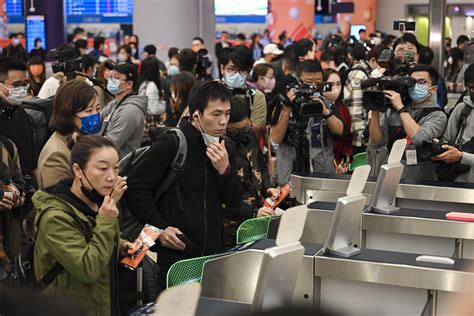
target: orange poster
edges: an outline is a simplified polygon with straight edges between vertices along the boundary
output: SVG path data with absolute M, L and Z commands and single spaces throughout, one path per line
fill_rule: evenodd
M 287 32 L 288 37 L 295 41 L 297 41 L 303 38 L 310 38 L 312 33 L 314 22 L 315 4 L 315 0 L 271 0 L 269 4 L 269 13 L 267 17 L 267 26 L 271 33 L 272 40 L 278 43 L 278 37 L 283 31 Z

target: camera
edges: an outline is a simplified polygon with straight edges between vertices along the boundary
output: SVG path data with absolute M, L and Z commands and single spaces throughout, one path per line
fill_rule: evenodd
M 205 48 L 198 50 L 197 55 L 196 72 L 197 78 L 198 80 L 209 79 L 210 75 L 209 70 L 211 68 L 212 64 L 209 57 L 208 52 Z
M 382 112 L 386 112 L 389 106 L 392 107 L 391 101 L 385 97 L 384 90 L 393 90 L 401 95 L 402 104 L 407 104 L 411 102 L 411 99 L 408 92 L 408 89 L 416 85 L 416 80 L 410 76 L 402 76 L 396 75 L 391 77 L 370 78 L 361 82 L 361 88 L 364 90 L 363 95 L 363 103 L 364 107 L 367 111 L 374 110 Z M 366 90 L 369 88 L 374 88 L 371 90 Z
M 285 104 L 291 103 L 291 107 L 296 115 L 296 120 L 302 119 L 304 120 L 322 113 L 323 109 L 323 103 L 319 100 L 315 100 L 312 98 L 324 92 L 328 92 L 332 90 L 332 83 L 328 82 L 319 83 L 315 86 L 309 85 L 303 82 L 295 75 L 293 75 L 294 80 L 287 87 L 286 91 L 293 89 L 295 92 L 296 96 L 293 102 L 290 102 L 287 98 L 286 94 L 280 94 L 280 97 Z
M 84 68 L 83 62 L 81 57 L 77 57 L 75 53 L 72 51 L 67 50 L 63 51 L 58 51 L 52 48 L 47 57 L 55 61 L 52 65 L 52 69 L 54 73 L 63 72 L 68 80 L 74 79 L 78 72 L 82 72 Z

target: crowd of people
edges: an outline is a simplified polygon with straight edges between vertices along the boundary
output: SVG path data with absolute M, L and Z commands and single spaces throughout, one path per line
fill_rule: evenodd
M 403 159 L 405 179 L 474 182 L 474 113 L 474 66 L 463 63 L 470 39 L 460 35 L 454 48 L 446 41 L 446 77 L 442 77 L 431 64 L 434 56 L 431 48 L 421 45 L 414 34 L 404 33 L 397 36 L 377 32 L 367 35 L 365 29 L 359 32 L 360 40 L 333 35 L 322 40 L 302 39 L 292 44 L 284 32 L 273 43 L 267 34 L 253 34 L 250 41 L 241 33 L 232 41 L 224 31 L 211 52 L 202 38 L 195 37 L 188 48 L 169 48 L 167 61 L 158 59 L 156 45 L 141 46 L 138 35 L 126 36 L 113 57 L 106 54 L 104 37 L 94 37 L 93 48 L 88 48 L 85 29 L 75 28 L 72 42 L 58 47 L 56 53 L 71 57 L 68 63 L 56 63 L 56 72 L 47 79 L 44 49 L 40 40 L 28 55 L 15 34 L 0 57 L 0 210 L 0 277 L 6 282 L 12 272 L 12 261 L 25 250 L 23 220 L 34 221 L 37 231 L 34 270 L 37 279 L 42 280 L 54 269 L 61 269 L 46 286 L 46 293 L 70 297 L 89 315 L 117 315 L 125 310 L 119 299 L 120 292 L 118 259 L 135 248 L 134 240 L 121 239 L 119 207 L 125 205 L 142 225 L 150 224 L 160 229 L 156 248 L 159 271 L 156 281 L 161 289 L 166 288 L 166 271 L 179 260 L 222 252 L 235 245 L 236 231 L 240 223 L 250 218 L 275 215 L 274 210 L 263 205 L 264 198 L 277 199 L 294 172 L 346 174 L 355 155 L 365 155 L 375 174 L 396 140 L 406 138 L 409 142 Z M 161 187 L 175 164 L 181 146 L 186 146 L 185 160 L 170 187 L 161 193 Z M 126 174 L 120 174 L 120 161 L 148 144 L 150 148 Z M 448 89 L 462 94 L 454 108 L 446 111 Z M 178 128 L 184 136 L 184 144 L 171 132 L 154 137 L 156 129 Z M 182 234 L 195 245 L 191 247 L 182 240 Z

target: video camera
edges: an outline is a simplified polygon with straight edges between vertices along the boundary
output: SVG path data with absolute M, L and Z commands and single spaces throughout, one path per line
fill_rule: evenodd
M 292 89 L 295 91 L 296 97 L 293 102 L 289 101 L 285 93 L 280 94 L 280 98 L 284 104 L 291 104 L 293 111 L 297 114 L 295 119 L 307 119 L 315 116 L 322 113 L 323 109 L 323 105 L 321 101 L 317 100 L 315 101 L 313 97 L 324 92 L 328 92 L 332 90 L 332 83 L 326 82 L 319 83 L 315 86 L 308 85 L 300 80 L 296 75 L 292 75 L 294 79 L 287 87 L 286 91 Z
M 208 52 L 205 48 L 198 50 L 197 55 L 196 71 L 197 79 L 200 80 L 205 79 L 209 79 L 210 73 L 209 69 L 211 68 L 212 64 L 209 57 Z
M 63 72 L 68 80 L 74 79 L 78 72 L 83 72 L 84 68 L 83 62 L 81 57 L 77 57 L 74 51 L 64 50 L 66 51 L 58 51 L 55 49 L 51 49 L 47 57 L 55 61 L 52 65 L 52 69 L 54 73 Z
M 400 94 L 403 104 L 407 104 L 411 102 L 411 99 L 408 93 L 408 89 L 412 87 L 416 84 L 416 80 L 410 76 L 400 76 L 396 75 L 391 77 L 370 78 L 361 82 L 361 88 L 364 90 L 363 95 L 363 103 L 364 107 L 367 111 L 374 110 L 382 112 L 386 112 L 387 108 L 392 106 L 391 102 L 385 97 L 384 90 L 392 90 Z M 372 88 L 376 88 L 369 91 L 368 88 Z

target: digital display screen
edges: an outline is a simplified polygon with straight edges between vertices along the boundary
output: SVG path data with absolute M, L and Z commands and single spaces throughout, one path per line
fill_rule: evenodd
M 362 29 L 366 29 L 366 25 L 351 25 L 350 30 L 350 35 L 353 36 L 358 40 L 360 40 L 359 34 L 359 30 Z
M 27 52 L 30 52 L 35 46 L 35 39 L 39 37 L 42 41 L 42 47 L 46 50 L 46 36 L 45 19 L 45 15 L 30 15 L 26 17 L 26 40 Z
M 215 7 L 216 23 L 265 23 L 265 17 L 268 12 L 268 0 L 231 0 L 233 1 L 225 0 L 215 0 Z
M 6 13 L 9 20 L 9 23 L 22 23 L 24 22 L 23 15 L 23 0 L 6 0 Z
M 67 23 L 116 23 L 129 24 L 133 23 L 133 0 L 66 0 L 66 9 Z

